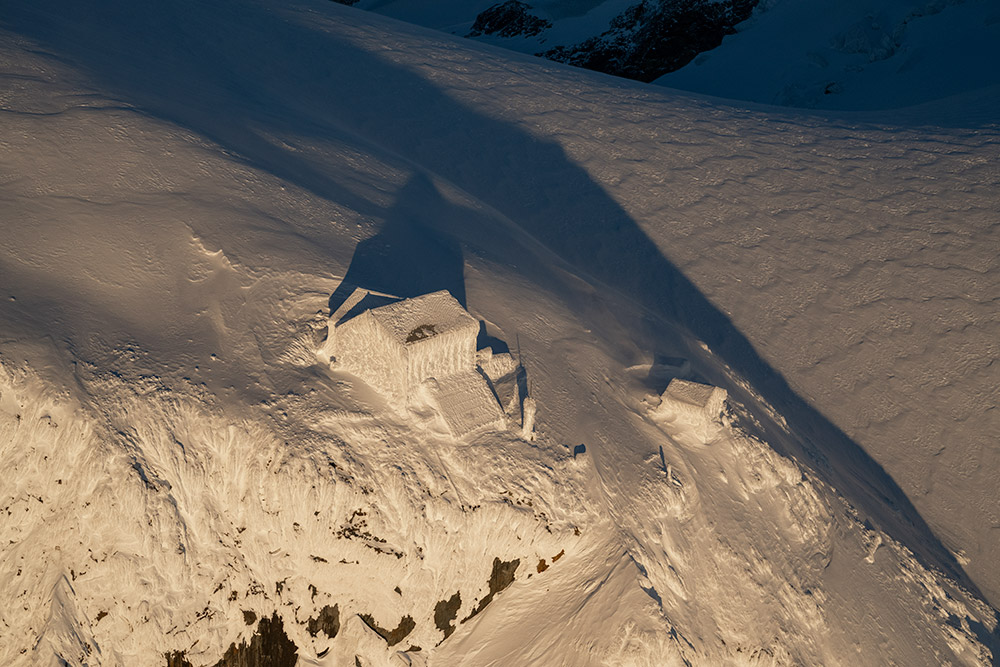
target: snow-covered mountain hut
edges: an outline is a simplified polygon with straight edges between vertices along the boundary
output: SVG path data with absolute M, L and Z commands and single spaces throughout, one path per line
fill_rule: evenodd
M 428 390 L 453 435 L 460 436 L 484 426 L 502 424 L 503 418 L 499 404 L 477 368 L 476 346 L 479 324 L 446 290 L 428 294 L 364 310 L 352 316 L 341 309 L 331 317 L 329 335 L 324 350 L 336 367 L 356 375 L 397 405 L 405 405 L 423 385 Z M 344 303 L 362 304 L 367 293 L 355 293 Z
M 722 414 L 728 394 L 723 388 L 674 378 L 661 396 L 661 403 L 653 410 L 653 417 L 664 420 L 681 420 L 693 426 L 698 433 L 705 437 L 710 436 L 715 429 Z

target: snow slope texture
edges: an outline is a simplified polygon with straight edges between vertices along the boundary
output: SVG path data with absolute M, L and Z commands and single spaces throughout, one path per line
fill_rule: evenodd
M 888 109 L 912 106 L 1000 85 L 995 64 L 1000 60 L 1000 10 L 989 0 L 928 1 L 924 0 L 851 0 L 834 3 L 776 0 L 760 3 L 749 20 L 740 25 L 737 33 L 724 38 L 722 45 L 695 58 L 690 64 L 657 80 L 662 85 L 729 98 L 798 107 L 833 109 Z
M 487 51 L 325 3 L 109 4 L 97 15 L 70 2 L 51 12 L 20 6 L 4 16 L 4 233 L 0 402 L 4 479 L 2 660 L 8 664 L 154 664 L 172 650 L 207 665 L 252 631 L 243 612 L 280 617 L 304 664 L 682 664 L 882 664 L 990 664 L 995 654 L 996 612 L 948 575 L 947 555 L 889 484 L 831 445 L 829 430 L 737 352 L 734 329 L 698 329 L 717 317 L 693 301 L 658 252 L 675 261 L 757 342 L 771 363 L 808 348 L 779 328 L 772 341 L 759 338 L 754 319 L 803 296 L 785 285 L 752 291 L 740 285 L 795 247 L 824 280 L 809 285 L 853 289 L 824 270 L 845 256 L 806 223 L 855 224 L 834 214 L 858 208 L 876 240 L 899 238 L 877 218 L 898 195 L 902 217 L 935 215 L 947 240 L 959 201 L 966 227 L 988 241 L 994 131 L 934 129 L 933 133 L 729 107 Z M 359 242 L 411 235 L 441 256 L 440 272 L 400 271 L 427 256 L 398 253 L 381 265 L 366 256 L 389 292 L 410 297 L 460 277 L 463 298 L 490 338 L 511 342 L 527 366 L 539 407 L 534 443 L 506 430 L 463 444 L 420 428 L 420 413 L 400 418 L 352 376 L 318 369 L 314 356 L 330 295 L 357 264 Z M 733 410 L 710 445 L 692 446 L 689 432 L 649 418 L 659 392 L 649 368 L 659 355 L 691 357 L 695 371 L 729 390 Z M 909 180 L 881 177 L 847 160 L 862 145 L 873 156 L 896 155 Z M 988 588 L 988 536 L 961 534 L 973 580 Z M 937 491 L 991 502 L 979 477 Z M 309 630 L 335 606 L 342 622 L 336 638 Z M 955 517 L 935 496 L 924 507 Z M 805 316 L 822 327 L 826 309 Z M 792 200 L 811 205 L 797 217 Z M 914 456 L 905 469 L 927 469 Z

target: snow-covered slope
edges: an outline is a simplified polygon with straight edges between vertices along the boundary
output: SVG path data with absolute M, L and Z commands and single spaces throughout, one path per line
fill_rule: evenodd
M 359 8 L 521 52 L 536 54 L 549 59 L 641 81 L 651 81 L 688 63 L 698 54 L 719 45 L 724 35 L 733 33 L 736 25 L 748 19 L 759 0 L 589 0 L 585 2 L 570 0 L 539 0 L 528 3 L 520 0 L 474 0 L 470 2 L 441 2 L 437 0 L 337 0 Z
M 791 106 L 833 109 L 887 109 L 904 107 L 1000 85 L 996 63 L 1000 61 L 1000 7 L 989 0 L 849 0 L 834 3 L 774 0 L 758 4 L 751 19 L 740 25 L 738 33 L 725 37 L 721 46 L 699 56 L 686 67 L 659 78 L 658 84 L 730 98 Z
M 831 109 L 895 109 L 1000 85 L 996 62 L 1000 62 L 1000 11 L 992 0 L 846 0 L 838 3 L 815 0 L 609 0 L 581 3 L 562 0 L 447 2 L 424 0 L 357 0 L 356 7 L 522 52 L 625 77 L 720 97 L 795 107 Z
M 986 385 L 996 386 L 989 345 L 995 290 L 996 130 L 904 127 L 732 107 L 503 53 L 325 2 L 175 2 L 144 4 L 10 6 L 2 18 L 0 309 L 0 554 L 0 663 L 84 665 L 211 664 L 274 617 L 304 664 L 945 664 L 990 664 L 996 654 L 996 614 L 974 590 L 995 594 L 997 545 L 990 448 L 969 449 L 997 432 Z M 538 413 L 533 441 L 516 423 L 459 441 L 432 429 L 426 411 L 396 409 L 357 379 L 319 362 L 328 303 L 346 274 L 404 298 L 447 288 L 484 324 L 484 342 L 505 342 L 522 358 Z M 654 410 L 667 379 L 682 371 L 727 387 L 732 400 L 721 424 L 691 426 Z M 912 493 L 912 476 L 942 481 L 911 505 L 887 475 L 813 407 L 838 419 L 857 410 L 867 422 L 850 433 Z M 934 455 L 892 435 L 910 420 L 971 435 Z M 880 382 L 887 335 L 908 330 L 919 350 L 896 365 L 899 383 Z M 972 395 L 966 422 L 954 425 L 941 397 Z M 884 419 L 883 396 L 920 407 Z M 916 286 L 935 291 L 925 300 L 891 301 Z M 934 535 L 963 557 L 971 582 Z M 876 351 L 842 351 L 844 336 Z M 919 392 L 924 376 L 941 382 L 934 393 Z

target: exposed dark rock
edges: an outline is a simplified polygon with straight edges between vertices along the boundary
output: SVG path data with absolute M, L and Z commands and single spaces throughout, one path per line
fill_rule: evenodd
M 242 610 L 244 621 L 246 625 L 252 625 L 256 623 L 257 617 L 256 613 L 252 611 L 248 610 Z
M 307 622 L 307 630 L 311 636 L 315 637 L 320 631 L 324 632 L 328 638 L 333 639 L 338 634 L 340 627 L 339 609 L 337 605 L 331 606 L 323 606 L 317 618 L 309 618 Z
M 482 611 L 492 600 L 495 595 L 505 589 L 514 581 L 516 570 L 520 563 L 519 559 L 505 562 L 496 557 L 493 563 L 493 567 L 489 581 L 489 593 L 481 599 L 476 608 L 462 622 L 467 621 Z
M 445 639 L 451 635 L 456 629 L 453 622 L 456 618 L 461 605 L 461 595 L 459 590 L 450 599 L 440 601 L 435 605 L 434 614 L 434 619 L 436 627 L 443 632 Z
M 215 667 L 294 667 L 297 661 L 297 648 L 284 631 L 283 624 L 279 616 L 275 612 L 271 618 L 261 618 L 257 631 L 252 637 L 249 646 L 244 641 L 238 646 L 233 643 Z
M 698 54 L 719 46 L 724 36 L 735 32 L 734 26 L 748 18 L 760 0 L 642 0 L 612 20 L 610 29 L 601 35 L 569 47 L 559 47 L 537 55 L 554 60 L 606 73 L 648 82 L 684 66 Z
M 385 639 L 388 646 L 392 646 L 400 642 L 414 629 L 416 624 L 413 618 L 408 615 L 403 617 L 396 628 L 390 631 L 379 626 L 371 615 L 367 614 L 359 614 L 360 618 L 374 631 Z
M 294 667 L 298 661 L 297 648 L 285 633 L 280 617 L 276 613 L 270 618 L 262 618 L 255 633 L 252 637 L 249 645 L 243 641 L 239 646 L 232 644 L 215 667 Z M 167 667 L 193 667 L 182 651 L 165 654 Z
M 333 1 L 343 5 L 352 6 L 356 4 L 359 0 L 331 0 Z
M 553 26 L 550 22 L 530 13 L 531 7 L 527 4 L 518 0 L 509 0 L 492 6 L 482 12 L 477 16 L 468 37 L 477 37 L 483 35 L 496 35 L 502 37 L 533 36 Z
M 187 661 L 184 652 L 174 652 L 166 654 L 166 667 L 193 667 L 189 661 Z

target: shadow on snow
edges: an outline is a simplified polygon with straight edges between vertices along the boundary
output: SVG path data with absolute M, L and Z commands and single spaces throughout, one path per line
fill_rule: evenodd
M 87 72 L 103 86 L 148 113 L 212 140 L 257 169 L 265 170 L 320 197 L 340 202 L 385 223 L 378 235 L 359 244 L 348 272 L 349 281 L 407 297 L 434 289 L 448 289 L 464 304 L 461 249 L 433 226 L 433 218 L 449 206 L 426 177 L 416 176 L 400 191 L 397 205 L 387 211 L 325 174 L 321 164 L 274 144 L 261 129 L 328 141 L 373 142 L 381 151 L 426 169 L 500 212 L 581 274 L 628 297 L 645 308 L 653 322 L 676 324 L 704 342 L 784 415 L 796 437 L 789 450 L 930 567 L 948 572 L 975 593 L 981 594 L 889 475 L 852 440 L 792 390 L 783 378 L 760 357 L 745 336 L 660 252 L 628 214 L 557 145 L 467 107 L 415 72 L 352 44 L 336 17 L 355 16 L 364 26 L 364 14 L 328 3 L 316 4 L 316 26 L 305 26 L 266 11 L 254 2 L 179 2 L 149 4 L 123 0 L 92 5 L 64 0 L 35 7 L 27 2 L 6 8 L 3 24 Z M 407 217 L 424 206 L 427 218 Z

